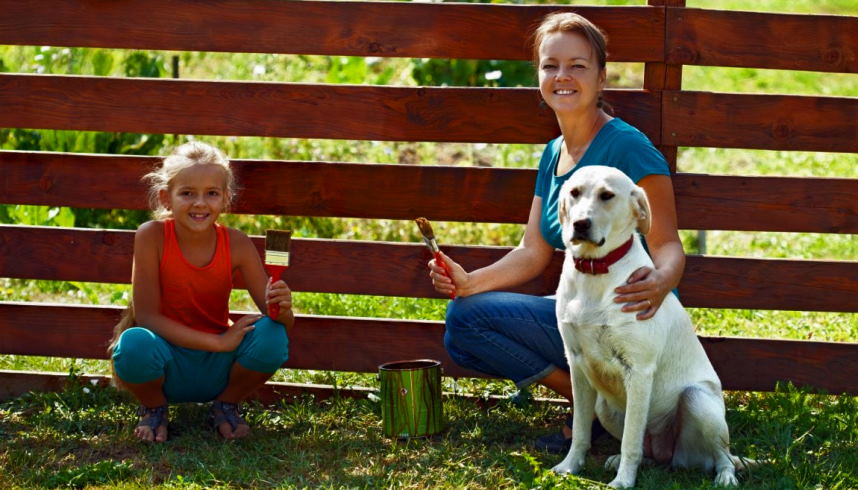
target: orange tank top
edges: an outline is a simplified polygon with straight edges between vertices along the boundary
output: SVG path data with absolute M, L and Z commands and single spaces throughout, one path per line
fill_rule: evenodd
M 221 333 L 228 328 L 229 300 L 232 287 L 232 270 L 228 229 L 215 223 L 217 243 L 214 255 L 210 263 L 202 267 L 197 267 L 189 263 L 182 254 L 176 236 L 174 219 L 164 220 L 164 237 L 163 252 L 160 264 L 161 313 L 171 319 L 196 330 L 212 333 Z

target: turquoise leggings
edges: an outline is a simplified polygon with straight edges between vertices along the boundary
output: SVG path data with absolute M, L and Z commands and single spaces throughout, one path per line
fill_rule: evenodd
M 112 356 L 116 373 L 121 380 L 135 384 L 149 382 L 165 376 L 163 389 L 168 402 L 205 402 L 215 399 L 226 387 L 232 365 L 237 362 L 246 369 L 266 373 L 274 373 L 288 358 L 288 339 L 285 327 L 265 316 L 255 323 L 255 328 L 246 334 L 238 348 L 230 352 L 210 352 L 179 347 L 171 344 L 150 330 L 142 327 L 133 327 L 122 333 Z

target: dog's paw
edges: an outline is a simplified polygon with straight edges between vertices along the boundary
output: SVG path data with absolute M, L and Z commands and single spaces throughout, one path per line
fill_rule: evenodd
M 634 487 L 635 481 L 631 479 L 631 481 L 617 477 L 607 485 L 612 488 L 629 488 Z
M 582 460 L 576 461 L 570 458 L 563 459 L 563 461 L 552 468 L 553 472 L 560 475 L 571 474 L 578 474 L 584 466 L 584 462 L 582 458 Z
M 621 454 L 614 454 L 616 455 L 609 456 L 606 460 L 605 465 L 605 469 L 612 471 L 617 471 L 619 467 L 621 459 Z
M 733 468 L 725 468 L 718 472 L 714 481 L 715 484 L 721 486 L 738 486 L 738 481 L 735 475 L 735 472 Z

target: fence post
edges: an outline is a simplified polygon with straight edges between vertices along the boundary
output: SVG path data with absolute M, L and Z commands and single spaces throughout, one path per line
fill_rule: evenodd
M 661 129 L 661 137 L 664 141 L 664 126 L 663 115 L 664 99 L 663 90 L 682 90 L 682 64 L 668 64 L 664 59 L 663 62 L 645 62 L 644 85 L 643 89 L 659 93 L 661 102 L 659 110 L 659 118 Z M 668 9 L 685 6 L 685 0 L 648 0 L 648 5 L 664 7 L 664 39 L 665 45 L 662 53 L 668 54 L 670 39 L 670 25 L 668 21 Z M 672 173 L 677 172 L 677 147 L 661 144 L 656 146 L 664 154 Z M 706 254 L 706 230 L 697 230 L 698 254 Z

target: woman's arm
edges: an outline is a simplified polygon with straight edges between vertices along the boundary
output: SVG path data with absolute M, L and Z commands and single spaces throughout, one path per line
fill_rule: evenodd
M 259 254 L 252 241 L 247 235 L 237 230 L 230 229 L 233 265 L 239 270 L 245 282 L 248 291 L 255 304 L 263 313 L 267 313 L 267 304 L 272 303 L 279 303 L 280 307 L 278 318 L 273 319 L 289 328 L 294 325 L 294 314 L 292 310 L 291 292 L 285 282 L 281 281 L 271 284 Z
M 198 331 L 168 318 L 160 313 L 160 304 L 159 267 L 164 233 L 163 222 L 151 221 L 140 226 L 135 235 L 132 275 L 132 294 L 136 323 L 151 330 L 172 344 L 183 347 L 214 352 L 230 350 L 229 346 L 220 335 Z
M 443 269 L 436 264 L 434 260 L 430 262 L 430 276 L 437 291 L 446 294 L 453 291 L 460 296 L 468 296 L 482 292 L 502 289 L 523 284 L 543 272 L 552 259 L 554 250 L 542 237 L 540 227 L 542 198 L 534 196 L 524 235 L 519 245 L 495 263 L 468 273 L 461 266 L 444 255 L 444 259 L 451 268 L 452 280 L 444 275 Z
M 678 232 L 676 208 L 671 177 L 664 175 L 650 175 L 640 180 L 639 184 L 646 192 L 651 207 L 652 225 L 646 239 L 655 268 L 642 268 L 635 271 L 629 278 L 626 285 L 616 288 L 618 295 L 614 300 L 619 303 L 625 303 L 623 310 L 628 312 L 639 311 L 637 318 L 642 320 L 653 317 L 668 293 L 679 284 L 685 265 L 685 256 Z

